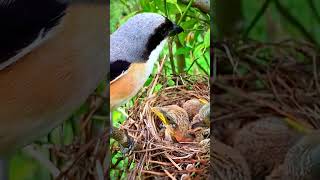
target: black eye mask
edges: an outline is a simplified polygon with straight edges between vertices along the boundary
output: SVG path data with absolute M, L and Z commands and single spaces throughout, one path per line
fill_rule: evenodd
M 161 41 L 165 39 L 166 37 L 175 35 L 183 31 L 183 30 L 181 27 L 174 24 L 167 18 L 166 18 L 165 22 L 161 24 L 158 28 L 155 29 L 154 34 L 149 37 L 151 38 L 149 38 L 142 58 L 147 61 L 152 51 L 159 45 Z

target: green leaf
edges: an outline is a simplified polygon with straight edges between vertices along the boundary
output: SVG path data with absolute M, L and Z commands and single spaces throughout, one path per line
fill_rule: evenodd
M 187 21 L 183 21 L 180 25 L 181 25 L 183 29 L 192 29 L 196 26 L 195 25 L 198 21 L 195 19 L 188 19 Z
M 119 21 L 121 25 L 123 24 L 130 18 L 137 14 L 137 11 L 134 11 L 128 14 L 128 15 L 121 19 L 119 20 L 121 21 Z
M 154 5 L 155 4 L 152 5 L 153 2 L 148 0 L 140 0 L 140 4 L 144 12 L 154 12 L 154 8 L 155 10 Z
M 167 3 L 170 3 L 177 4 L 177 0 L 167 0 Z
M 198 58 L 202 56 L 203 56 L 203 49 L 205 48 L 203 43 L 202 43 L 196 47 L 194 51 L 194 54 L 196 58 Z
M 165 12 L 164 5 L 164 1 L 162 0 L 155 0 L 154 5 L 155 3 L 155 7 L 156 6 L 163 12 Z
M 185 40 L 187 35 L 187 32 L 182 32 L 184 33 L 180 33 L 177 37 L 178 37 L 181 44 L 185 44 Z
M 171 3 L 167 3 L 168 13 L 170 15 L 181 14 L 181 11 L 178 5 L 176 4 Z
M 175 55 L 181 55 L 181 54 L 185 55 L 189 55 L 190 51 L 192 51 L 192 48 L 191 48 L 187 46 L 185 46 L 185 47 L 177 49 L 177 52 L 176 50 Z
M 158 92 L 162 87 L 162 85 L 161 84 L 157 84 L 155 87 L 154 92 Z

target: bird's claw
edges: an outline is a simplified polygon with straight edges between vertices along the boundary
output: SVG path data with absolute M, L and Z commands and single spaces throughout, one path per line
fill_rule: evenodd
M 128 131 L 117 129 L 118 128 L 113 128 L 111 137 L 116 140 L 119 144 L 120 148 L 120 151 L 125 155 L 129 155 L 131 154 L 133 149 L 134 149 L 134 145 L 135 143 L 132 137 L 131 138 L 127 132 Z
M 132 137 L 129 136 L 127 132 L 125 132 L 125 135 L 127 139 L 127 143 L 126 141 L 125 146 L 124 144 L 120 144 L 120 151 L 123 153 L 121 154 L 127 155 L 129 156 L 132 152 L 135 146 L 135 143 Z

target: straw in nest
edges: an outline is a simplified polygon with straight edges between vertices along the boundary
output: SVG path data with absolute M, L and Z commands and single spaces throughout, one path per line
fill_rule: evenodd
M 201 76 L 188 76 L 168 77 L 160 74 L 163 64 L 161 64 L 159 71 L 150 86 L 138 95 L 133 106 L 128 112 L 129 116 L 121 128 L 126 129 L 128 133 L 135 140 L 135 148 L 129 159 L 135 162 L 135 167 L 129 171 L 129 179 L 135 179 L 139 177 L 143 179 L 153 178 L 176 179 L 180 178 L 185 179 L 190 177 L 202 179 L 206 178 L 209 165 L 209 139 L 200 142 L 181 143 L 164 141 L 159 134 L 160 128 L 159 121 L 156 116 L 152 113 L 151 108 L 156 106 L 177 105 L 181 107 L 184 102 L 193 98 L 209 100 L 209 81 L 207 77 Z M 156 84 L 162 84 L 161 90 L 153 94 Z

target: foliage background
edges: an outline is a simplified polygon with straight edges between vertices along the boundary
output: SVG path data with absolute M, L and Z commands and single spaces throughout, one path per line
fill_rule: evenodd
M 307 0 L 303 1 L 299 0 L 265 0 L 261 1 L 247 0 L 231 1 L 233 0 L 212 0 L 214 5 L 214 9 L 218 8 L 221 6 L 215 7 L 216 3 L 220 3 L 221 4 L 226 3 L 222 10 L 224 16 L 228 16 L 229 15 L 237 18 L 240 22 L 243 29 L 239 32 L 240 38 L 249 38 L 266 42 L 278 41 L 285 39 L 306 39 L 308 40 L 313 39 L 319 46 L 320 42 L 320 1 L 314 0 Z M 216 26 L 217 18 L 222 20 L 220 21 L 227 21 L 228 17 L 220 16 L 217 9 L 214 16 Z M 225 7 L 229 3 L 233 3 L 238 2 L 238 7 Z M 260 12 L 262 16 L 253 24 L 255 18 Z M 245 34 L 249 27 L 254 24 L 254 25 L 250 32 L 246 35 Z M 214 39 L 218 39 L 216 28 L 214 30 Z M 268 4 L 267 9 L 262 10 L 265 4 Z M 279 9 L 279 5 L 283 7 Z M 312 37 L 310 39 L 306 36 Z
M 309 0 L 304 1 L 298 0 L 282 0 L 281 3 L 287 10 L 306 30 L 312 36 L 313 36 L 316 42 L 320 43 L 320 15 L 319 17 L 320 9 L 320 1 Z M 261 18 L 257 25 L 252 31 L 251 37 L 265 41 L 269 41 L 268 33 L 266 32 L 270 23 L 275 24 L 278 28 L 277 32 L 279 37 L 288 38 L 297 38 L 299 39 L 303 37 L 303 34 L 298 30 L 297 26 L 287 19 L 280 14 L 274 3 L 271 3 L 267 11 L 265 16 Z M 262 6 L 263 1 L 244 0 L 243 12 L 245 19 L 245 24 L 247 27 L 257 12 L 258 8 Z M 315 7 L 315 11 L 312 10 L 311 6 Z M 309 4 L 313 1 L 314 5 Z M 271 21 L 267 19 L 271 19 Z

